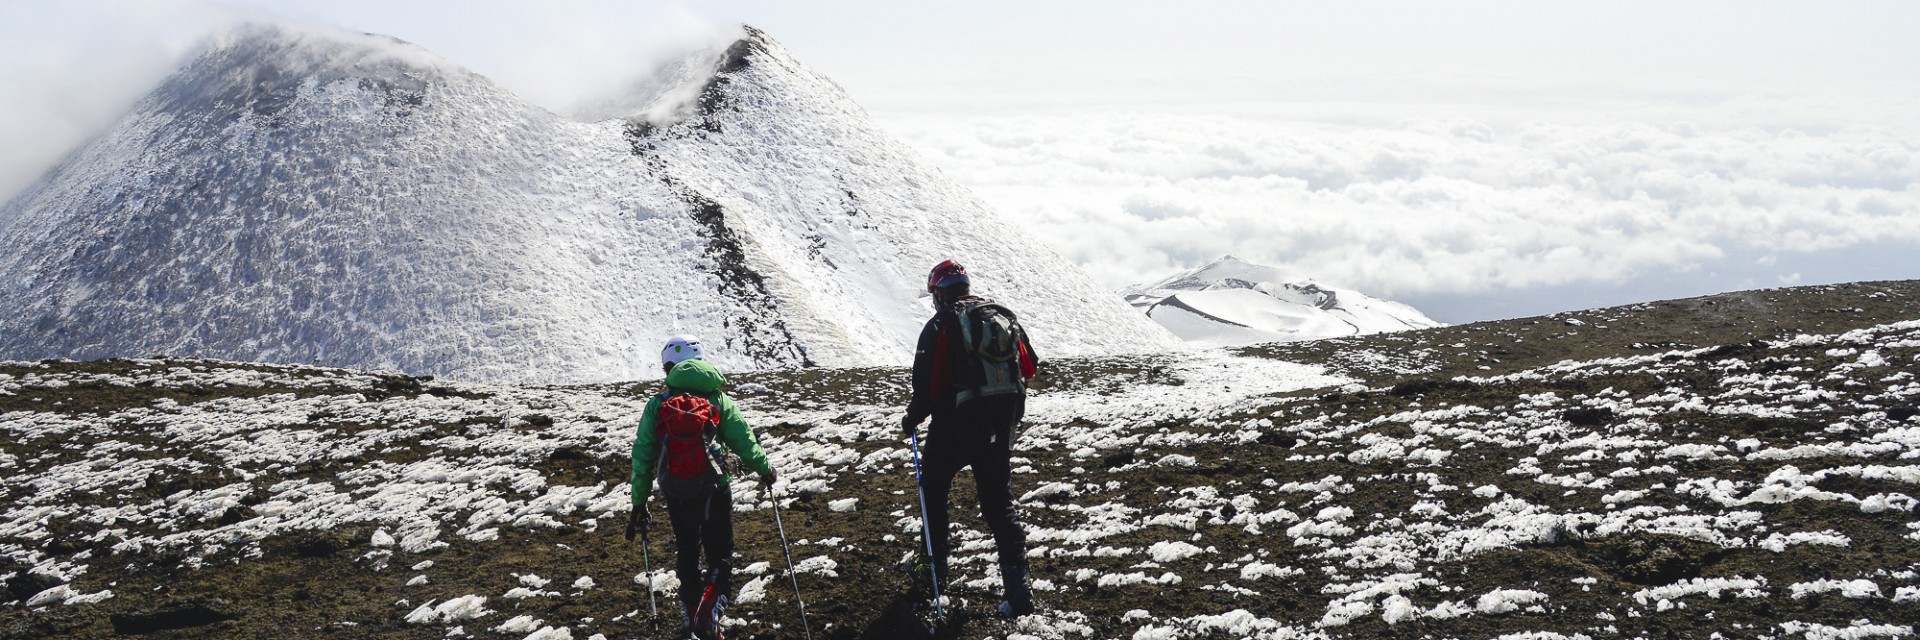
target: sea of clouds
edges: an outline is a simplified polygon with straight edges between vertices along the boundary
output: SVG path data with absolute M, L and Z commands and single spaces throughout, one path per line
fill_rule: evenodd
M 1228 253 L 1330 283 L 1412 303 L 1438 319 L 1455 322 L 1735 289 L 1843 280 L 1920 277 L 1920 128 L 1913 101 L 1845 102 L 1841 111 L 1821 112 L 1823 102 L 1741 99 L 1684 108 L 1530 111 L 1390 105 L 1323 105 L 1286 111 L 1162 109 L 1008 111 L 996 114 L 910 113 L 886 121 L 948 172 L 1112 286 L 1150 281 Z

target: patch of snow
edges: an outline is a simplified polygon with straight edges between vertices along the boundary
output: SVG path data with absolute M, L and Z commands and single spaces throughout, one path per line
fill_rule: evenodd
M 1199 547 L 1186 542 L 1178 541 L 1161 541 L 1153 544 L 1149 547 L 1147 553 L 1155 562 L 1166 563 L 1193 557 L 1201 554 L 1205 551 Z
M 1881 590 L 1877 583 L 1867 579 L 1839 580 L 1823 579 L 1815 581 L 1796 583 L 1789 587 L 1793 599 L 1798 600 L 1810 595 L 1837 591 L 1843 596 L 1849 598 L 1875 598 L 1883 596 Z
M 1798 634 L 1806 640 L 1868 640 L 1874 638 L 1899 638 L 1914 635 L 1913 627 L 1905 625 L 1883 624 L 1874 624 L 1864 620 L 1858 620 L 1845 627 L 1828 626 L 1823 624 L 1798 621 L 1790 621 L 1779 623 L 1779 629 L 1786 634 Z
M 838 563 L 830 557 L 824 556 L 817 556 L 799 561 L 794 566 L 792 571 L 796 574 L 817 574 L 831 578 L 838 577 L 837 569 Z
M 493 631 L 512 634 L 536 632 L 544 626 L 543 621 L 536 619 L 530 615 L 520 615 L 512 618 L 498 626 L 494 627 Z
M 1497 589 L 1480 596 L 1474 609 L 1481 614 L 1502 614 L 1512 612 L 1539 603 L 1546 602 L 1548 595 L 1537 591 L 1518 589 Z
M 1850 546 L 1851 540 L 1846 536 L 1838 532 L 1828 530 L 1815 532 L 1772 533 L 1765 539 L 1754 544 L 1757 547 L 1776 552 L 1784 552 L 1787 547 L 1795 545 L 1808 544 L 1842 547 Z
M 764 600 L 769 584 L 774 576 L 764 575 L 749 581 L 739 589 L 734 603 L 743 605 L 759 603 Z
M 1720 598 L 1722 593 L 1729 593 L 1742 598 L 1761 598 L 1767 595 L 1766 586 L 1767 582 L 1764 577 L 1746 578 L 1737 578 L 1718 577 L 1714 578 L 1693 578 L 1667 585 L 1640 590 L 1633 593 L 1631 597 L 1641 605 L 1676 599 L 1691 595 L 1706 595 L 1712 598 Z
M 467 595 L 448 600 L 435 607 L 431 600 L 414 610 L 405 617 L 405 621 L 412 624 L 435 624 L 473 620 L 492 614 L 494 611 L 484 608 L 488 598 L 478 595 Z

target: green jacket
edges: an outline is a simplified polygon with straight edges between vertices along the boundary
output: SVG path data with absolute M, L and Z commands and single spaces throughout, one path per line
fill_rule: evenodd
M 719 390 L 727 383 L 724 377 L 713 365 L 700 360 L 687 360 L 676 365 L 668 374 L 666 380 L 668 391 L 655 396 L 646 407 L 638 427 L 632 450 L 632 472 L 630 479 L 633 504 L 643 506 L 654 485 L 655 466 L 661 453 L 662 442 L 656 428 L 656 421 L 660 406 L 671 393 L 692 392 L 706 397 L 721 413 L 718 439 L 745 462 L 747 467 L 762 476 L 770 475 L 772 471 L 767 456 L 733 401 Z M 720 480 L 721 486 L 727 486 L 731 479 L 723 474 Z

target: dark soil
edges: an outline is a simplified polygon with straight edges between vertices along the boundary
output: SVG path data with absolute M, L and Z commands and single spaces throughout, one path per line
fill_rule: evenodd
M 1173 451 L 1117 448 L 1083 460 L 1062 449 L 1021 450 L 1031 469 L 1016 476 L 1016 496 L 1053 480 L 1081 482 L 1074 496 L 1035 499 L 1022 506 L 1030 528 L 1064 529 L 1086 522 L 1086 505 L 1120 502 L 1150 514 L 1192 487 L 1219 487 L 1221 497 L 1247 492 L 1311 517 L 1324 503 L 1262 487 L 1265 480 L 1308 483 L 1336 475 L 1352 486 L 1336 500 L 1355 512 L 1345 523 L 1363 532 L 1393 531 L 1436 483 L 1462 488 L 1443 496 L 1462 518 L 1493 501 L 1467 492 L 1485 484 L 1546 509 L 1606 514 L 1599 495 L 1652 486 L 1653 479 L 1625 478 L 1603 491 L 1575 491 L 1510 473 L 1527 458 L 1552 475 L 1671 464 L 1661 483 L 1704 477 L 1757 482 L 1787 463 L 1807 473 L 1857 464 L 1901 465 L 1898 451 L 1871 460 L 1814 458 L 1768 463 L 1740 459 L 1580 460 L 1524 442 L 1455 446 L 1442 465 L 1411 468 L 1402 460 L 1354 460 L 1357 437 L 1414 438 L 1409 425 L 1379 418 L 1451 406 L 1517 408 L 1539 393 L 1555 393 L 1554 419 L 1581 429 L 1733 448 L 1732 441 L 1754 437 L 1775 448 L 1852 441 L 1833 423 L 1897 424 L 1916 415 L 1911 398 L 1890 397 L 1887 373 L 1916 370 L 1920 348 L 1886 348 L 1889 367 L 1872 376 L 1825 381 L 1821 375 L 1853 357 L 1827 355 L 1827 347 L 1779 348 L 1766 342 L 1920 319 L 1920 280 L 1754 291 L 1403 333 L 1245 348 L 1246 355 L 1322 365 L 1363 384 L 1280 394 L 1221 415 L 1140 426 L 1146 433 L 1212 432 L 1265 419 L 1271 423 L 1245 444 L 1206 440 L 1177 451 L 1197 461 L 1186 468 L 1147 464 Z M 374 523 L 285 535 L 262 542 L 258 558 L 229 553 L 188 569 L 177 555 L 114 550 L 113 539 L 51 516 L 46 539 L 0 536 L 0 542 L 58 558 L 90 557 L 91 570 L 73 579 L 76 592 L 112 589 L 115 597 L 96 604 L 26 608 L 24 599 L 58 583 L 7 560 L 0 638 L 447 637 L 446 627 L 408 625 L 400 618 L 425 601 L 481 593 L 498 613 L 464 626 L 475 637 L 522 637 L 491 630 L 507 618 L 524 614 L 573 628 L 574 636 L 667 638 L 679 623 L 664 607 L 656 618 L 634 580 L 642 565 L 639 544 L 623 541 L 617 517 L 553 528 L 501 527 L 499 539 L 477 543 L 447 534 L 451 546 L 380 568 L 368 542 Z M 1788 598 L 1787 585 L 1822 579 L 1874 578 L 1889 597 L 1920 565 L 1910 511 L 1864 512 L 1853 504 L 1805 499 L 1747 506 L 1774 531 L 1838 531 L 1852 540 L 1848 547 L 1799 545 L 1777 552 L 1652 531 L 1564 530 L 1540 541 L 1406 567 L 1439 582 L 1400 593 L 1420 607 L 1472 599 L 1493 589 L 1533 589 L 1551 596 L 1541 612 L 1385 622 L 1377 612 L 1324 631 L 1334 637 L 1486 637 L 1541 630 L 1603 638 L 1688 638 L 1778 636 L 1777 623 L 1791 619 L 1844 627 L 1856 620 L 1920 622 L 1920 603 L 1825 594 Z M 1270 523 L 1260 535 L 1233 524 L 1233 505 L 1196 508 L 1193 530 L 1151 525 L 1088 545 L 1137 549 L 1165 540 L 1192 540 L 1217 552 L 1163 564 L 1185 579 L 1177 584 L 1112 586 L 1069 578 L 1071 572 L 1135 573 L 1142 558 L 1042 554 L 1032 559 L 1035 576 L 1057 587 L 1040 594 L 1040 607 L 1101 637 L 1129 638 L 1146 622 L 1245 611 L 1307 629 L 1323 618 L 1337 585 L 1395 569 L 1354 569 L 1280 534 L 1292 523 Z M 914 511 L 912 477 L 895 466 L 840 472 L 836 490 L 863 496 L 856 512 L 832 512 L 823 496 L 799 495 L 782 513 L 798 559 L 829 538 L 839 577 L 799 576 L 814 637 L 832 639 L 923 637 L 907 606 L 902 560 L 916 542 L 898 523 Z M 274 394 L 359 393 L 397 399 L 485 395 L 482 390 L 399 376 L 301 388 L 76 385 L 0 396 L 0 420 L 29 413 L 104 416 L 164 399 L 183 404 Z M 1807 407 L 1790 418 L 1675 412 L 1635 421 L 1601 399 L 1607 391 L 1640 398 L 1668 390 L 1718 390 L 1731 375 L 1771 370 L 1839 393 L 1849 401 Z M 805 370 L 735 375 L 736 396 L 750 406 L 900 405 L 906 400 L 903 370 Z M 621 447 L 556 437 L 550 449 L 519 453 L 554 486 L 624 482 L 628 454 Z M 1036 393 L 1173 384 L 1171 371 L 1137 358 L 1051 361 Z M 1771 597 L 1693 596 L 1664 611 L 1634 602 L 1633 593 L 1693 578 L 1765 576 Z M 765 601 L 733 610 L 748 622 L 728 638 L 802 638 L 792 590 L 783 574 L 768 586 Z M 55 373 L 156 374 L 170 367 L 300 372 L 306 369 L 212 362 L 110 361 L 0 365 L 0 374 Z M 61 440 L 7 438 L 0 446 L 23 467 L 46 468 L 108 439 L 164 448 L 167 441 L 114 431 Z M 777 572 L 786 566 L 769 511 L 736 515 L 737 567 L 767 561 Z M 1643 356 L 1709 348 L 1671 361 L 1673 367 L 1486 381 L 1563 362 Z M 77 507 L 100 508 L 233 483 L 216 465 Z M 292 478 L 329 478 L 365 464 L 413 462 L 428 454 L 397 447 L 355 459 L 283 469 L 260 486 Z M 1307 572 L 1258 582 L 1253 595 L 1214 587 L 1236 582 L 1237 571 L 1219 566 L 1245 556 Z M 968 473 L 953 490 L 957 545 L 984 533 Z M 1709 515 L 1734 511 L 1706 497 L 1656 489 L 1635 503 Z M 1833 474 L 1816 488 L 1859 496 L 1917 491 L 1898 482 Z M 966 585 L 983 567 L 958 560 L 952 592 L 971 614 L 990 610 L 998 594 Z M 568 597 L 501 599 L 503 575 L 538 572 Z M 944 630 L 942 637 L 1000 637 L 1034 630 L 977 615 Z M 421 439 L 506 428 L 505 414 L 415 427 Z M 539 407 L 513 407 L 513 429 L 559 430 Z M 577 387 L 567 392 L 644 398 L 650 384 Z M 764 436 L 798 441 L 813 425 L 755 424 Z M 672 565 L 670 535 L 661 531 L 649 551 L 655 568 Z M 837 443 L 865 456 L 899 444 L 877 439 Z M 608 417 L 590 427 L 615 444 L 628 428 Z M 1304 425 L 1358 425 L 1350 434 L 1330 439 Z M 590 575 L 600 586 L 575 596 L 565 584 Z M 328 429 L 391 428 L 389 424 L 345 424 L 315 416 Z M 9 484 L 0 495 L 10 506 L 33 489 Z M 1225 631 L 1189 628 L 1182 637 L 1234 637 Z M 433 560 L 431 571 L 408 571 L 420 557 Z M 405 585 L 423 572 L 432 578 L 426 588 Z M 1709 367 L 1738 359 L 1746 369 Z

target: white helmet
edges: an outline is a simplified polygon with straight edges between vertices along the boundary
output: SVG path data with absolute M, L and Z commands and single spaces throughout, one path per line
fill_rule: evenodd
M 696 337 L 688 335 L 678 335 L 669 338 L 661 353 L 662 364 L 669 368 L 683 361 L 693 359 L 702 359 L 703 351 L 700 340 Z

